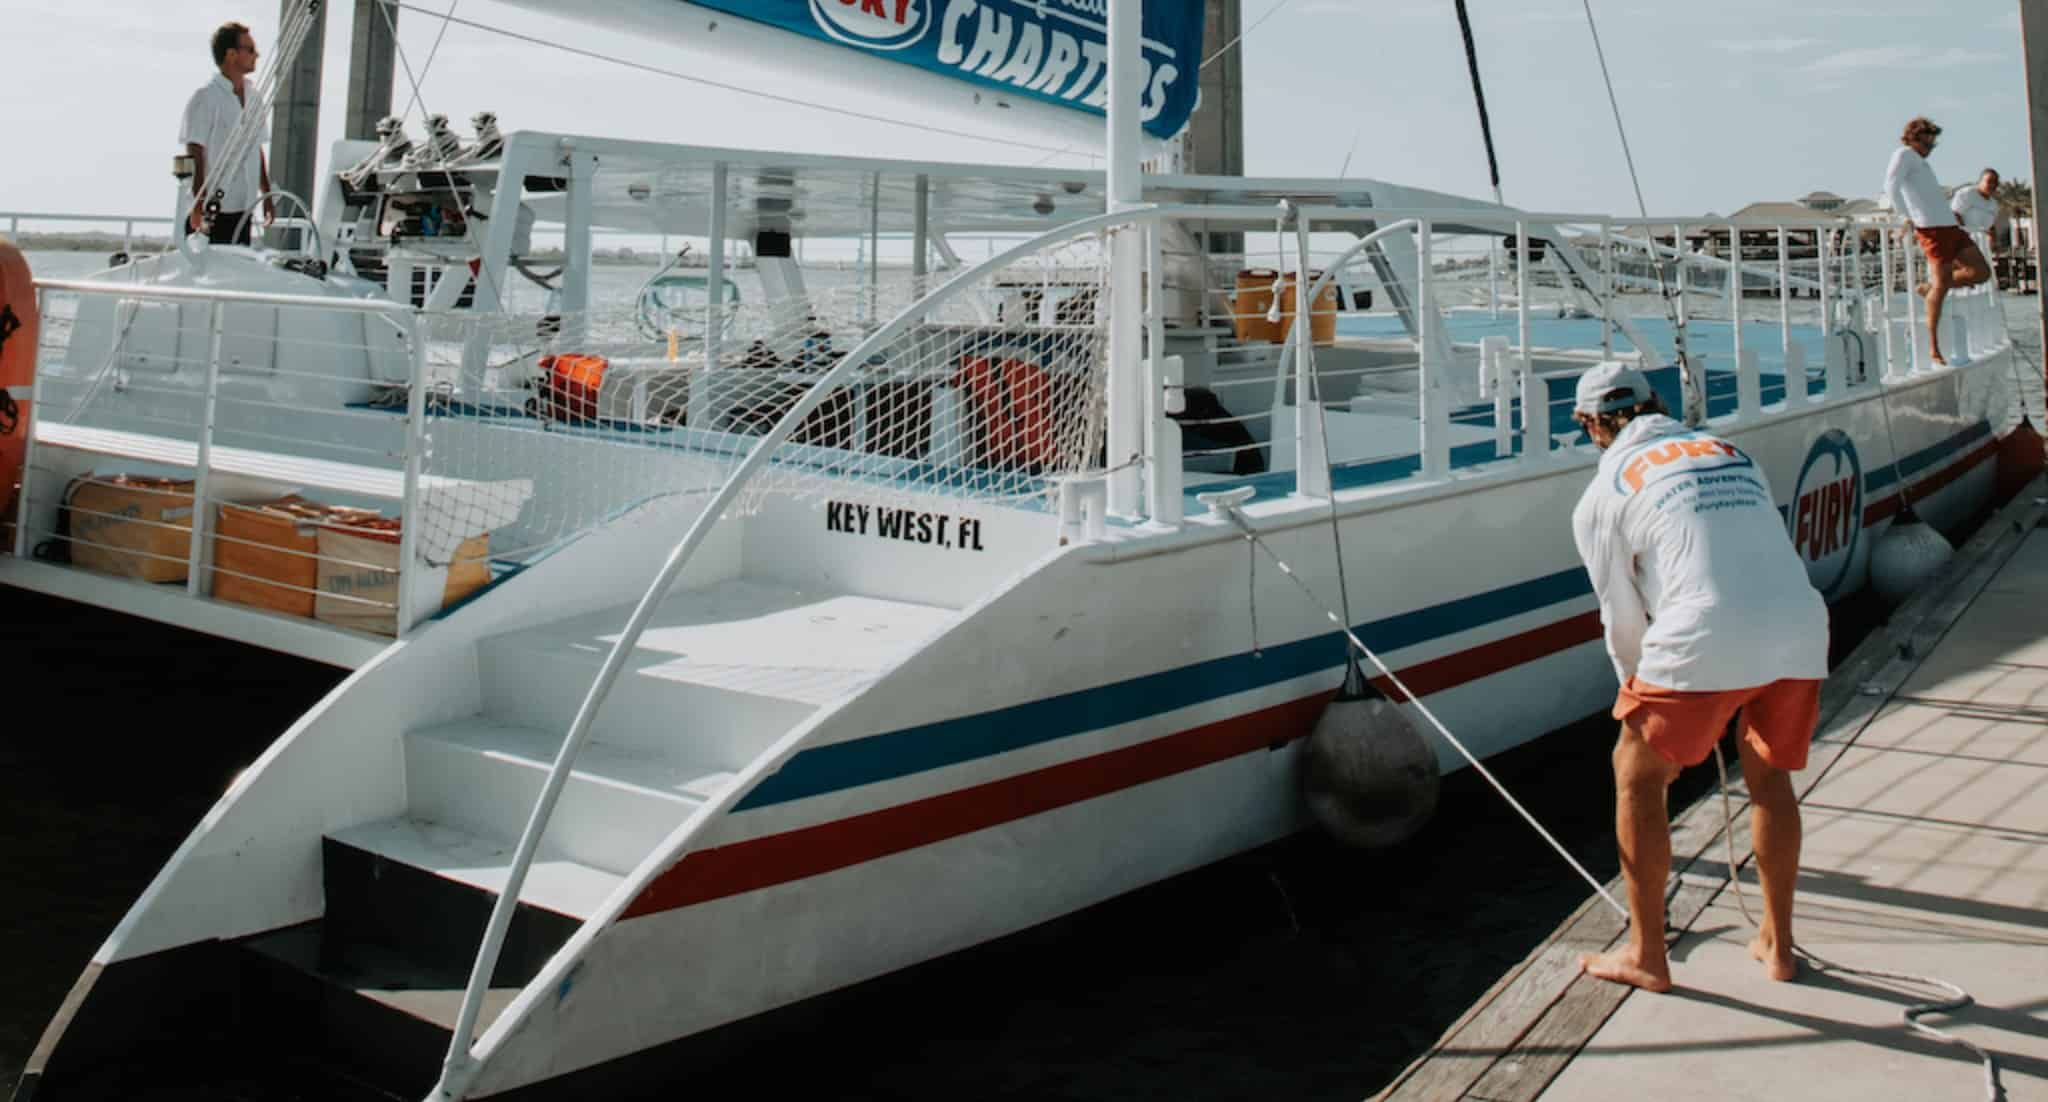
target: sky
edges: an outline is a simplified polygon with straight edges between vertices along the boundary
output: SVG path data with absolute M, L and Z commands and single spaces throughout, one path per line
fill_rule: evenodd
M 1653 215 L 1726 213 L 1754 200 L 1795 198 L 1818 188 L 1853 197 L 1875 194 L 1904 120 L 1928 113 L 1946 128 L 1933 164 L 1944 183 L 1963 183 L 1988 164 L 2020 178 L 2031 176 L 2017 0 L 1869 0 L 1855 5 L 1772 0 L 1592 0 L 1648 208 Z M 0 0 L 0 93 L 11 170 L 0 174 L 0 211 L 160 215 L 172 205 L 169 165 L 184 101 L 211 73 L 208 32 L 226 18 L 250 23 L 267 55 L 277 29 L 277 0 Z M 1352 174 L 1483 198 L 1489 183 L 1452 0 L 1279 0 L 1244 0 L 1245 39 L 1247 171 L 1254 176 L 1335 176 L 1349 154 Z M 709 145 L 939 160 L 1031 164 L 1045 155 L 998 141 L 957 139 L 790 106 L 576 56 L 469 27 L 443 24 L 419 8 L 398 15 L 404 59 L 420 77 L 418 99 L 463 124 L 479 108 L 495 110 L 502 126 Z M 1526 209 L 1632 215 L 1636 205 L 1580 0 L 1469 0 L 1508 202 Z M 674 64 L 661 45 L 484 0 L 408 0 L 473 21 L 647 65 Z M 322 149 L 341 132 L 352 0 L 328 0 Z M 792 73 L 777 93 L 859 107 L 862 89 L 814 86 Z M 414 88 L 401 69 L 396 101 L 408 104 Z M 565 11 L 605 0 L 562 0 Z

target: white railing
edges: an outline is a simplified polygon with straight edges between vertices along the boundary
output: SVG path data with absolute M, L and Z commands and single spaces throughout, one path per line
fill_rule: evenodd
M 0 210 L 0 220 L 5 220 L 9 236 L 19 238 L 22 222 L 97 225 L 122 225 L 121 253 L 132 253 L 137 226 L 162 226 L 167 229 L 173 225 L 173 219 L 165 216 L 108 215 L 52 213 Z
M 422 604 L 415 598 L 421 535 L 420 515 L 428 387 L 412 384 L 425 376 L 426 328 L 419 310 L 387 301 L 46 279 L 36 281 L 40 312 L 48 321 L 50 303 L 59 296 L 110 300 L 117 320 L 123 307 L 152 304 L 204 310 L 205 323 L 198 335 L 205 352 L 196 358 L 170 358 L 162 368 L 166 378 L 197 368 L 198 386 L 186 392 L 158 383 L 126 382 L 123 389 L 197 401 L 188 419 L 159 416 L 154 424 L 109 426 L 80 422 L 80 415 L 103 390 L 103 376 L 122 372 L 124 332 L 112 333 L 109 354 L 97 371 L 63 378 L 79 396 L 69 414 L 52 406 L 50 393 L 59 376 L 51 369 L 37 372 L 27 425 L 30 453 L 21 477 L 21 522 L 17 525 L 15 554 L 28 558 L 39 534 L 77 546 L 78 534 L 36 529 L 29 509 L 43 491 L 38 472 L 58 469 L 46 449 L 76 450 L 191 471 L 191 516 L 182 575 L 189 596 L 209 597 L 217 574 L 228 573 L 210 562 L 215 504 L 236 504 L 218 491 L 220 482 L 318 486 L 397 502 L 401 517 L 415 522 L 399 524 L 395 600 L 372 600 L 343 593 L 323 594 L 326 600 L 389 610 L 393 633 L 403 637 L 414 627 Z M 391 470 L 388 453 L 378 452 L 374 466 L 292 450 L 290 441 L 282 449 L 234 447 L 224 443 L 223 405 L 264 404 L 223 394 L 224 343 L 248 340 L 249 334 L 228 324 L 229 310 L 267 309 L 375 316 L 388 320 L 406 347 L 410 366 L 400 468 Z M 275 373 L 326 383 L 335 380 L 318 372 L 275 366 Z M 291 350 L 291 341 L 271 333 L 272 354 Z M 332 527 L 362 533 L 361 517 Z M 55 488 L 57 514 L 67 509 L 62 486 Z M 276 581 L 243 578 L 281 591 L 290 587 Z M 80 322 L 76 317 L 64 320 L 74 342 Z M 330 416 L 350 416 L 346 411 L 318 410 Z M 137 559 L 162 558 L 135 551 Z

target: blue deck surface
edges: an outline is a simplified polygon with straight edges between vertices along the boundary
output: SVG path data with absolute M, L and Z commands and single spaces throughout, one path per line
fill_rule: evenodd
M 1601 347 L 1601 322 L 1598 318 L 1564 319 L 1531 313 L 1530 344 L 1537 349 L 1593 350 Z M 1504 336 L 1512 344 L 1518 341 L 1517 318 L 1512 310 L 1504 310 L 1497 320 L 1483 310 L 1457 310 L 1447 314 L 1447 326 L 1452 342 L 1475 345 L 1486 336 Z M 1705 356 L 1725 367 L 1733 367 L 1733 326 L 1725 320 L 1692 319 L 1687 321 L 1688 349 L 1695 356 Z M 1756 352 L 1763 373 L 1781 373 L 1784 366 L 1784 332 L 1776 322 L 1745 320 L 1742 330 L 1745 349 Z M 1373 339 L 1394 339 L 1408 335 L 1398 315 L 1340 316 L 1338 324 L 1341 335 Z M 1631 317 L 1631 325 L 1653 345 L 1651 358 L 1660 363 L 1676 362 L 1671 322 L 1662 316 Z M 1806 364 L 1819 365 L 1824 345 L 1817 325 L 1792 325 L 1792 342 L 1802 347 Z M 1625 355 L 1632 352 L 1626 339 L 1617 334 L 1616 348 Z

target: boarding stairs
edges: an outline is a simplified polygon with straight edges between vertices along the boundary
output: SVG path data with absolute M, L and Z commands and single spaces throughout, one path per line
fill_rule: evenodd
M 484 708 L 476 715 L 407 732 L 403 740 L 407 802 L 403 815 L 330 833 L 321 841 L 325 914 L 315 922 L 255 937 L 241 944 L 267 990 L 303 1012 L 298 1038 L 321 1037 L 318 1062 L 346 1076 L 376 1075 L 378 1088 L 418 1097 L 436 1078 L 492 906 L 507 880 L 514 851 L 576 710 L 631 610 L 620 606 L 482 640 L 476 652 Z M 485 1003 L 478 1034 L 691 813 L 724 791 L 750 762 L 814 712 L 859 691 L 954 620 L 956 609 L 739 577 L 670 596 L 662 605 L 600 713 L 545 833 Z

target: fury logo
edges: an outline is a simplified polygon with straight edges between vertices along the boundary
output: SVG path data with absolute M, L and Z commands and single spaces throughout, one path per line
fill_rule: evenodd
M 1677 473 L 1691 473 L 1737 466 L 1751 466 L 1751 460 L 1733 445 L 1718 440 L 1699 438 L 1679 438 L 1642 448 L 1624 464 L 1618 478 L 1629 494 L 1640 491 L 1646 483 Z
M 1850 576 L 1856 559 L 1863 523 L 1863 474 L 1853 441 L 1838 428 L 1822 434 L 1810 448 L 1796 484 L 1787 517 L 1787 531 L 1805 567 L 1813 586 L 1831 598 Z
M 850 45 L 879 50 L 897 50 L 910 46 L 923 37 L 929 25 L 933 0 L 809 0 L 812 14 L 819 27 L 833 38 Z

